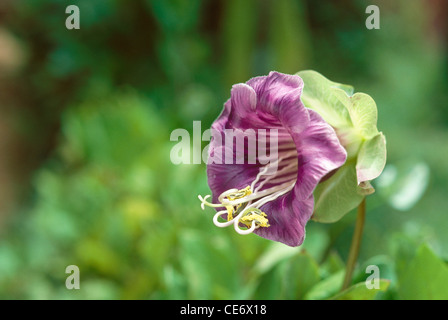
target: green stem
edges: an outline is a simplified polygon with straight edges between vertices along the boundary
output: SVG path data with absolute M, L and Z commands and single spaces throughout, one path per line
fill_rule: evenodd
M 366 207 L 366 199 L 364 198 L 358 207 L 356 223 L 351 245 L 347 262 L 346 267 L 346 272 L 343 284 L 341 291 L 347 289 L 351 283 L 353 271 L 357 260 L 360 248 L 365 219 Z

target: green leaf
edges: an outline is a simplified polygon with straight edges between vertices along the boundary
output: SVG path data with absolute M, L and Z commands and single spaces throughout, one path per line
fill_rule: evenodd
M 376 178 L 380 175 L 384 168 L 386 163 L 386 141 L 384 135 L 380 133 L 371 139 L 364 142 L 360 150 L 358 157 L 356 166 L 357 176 L 357 180 L 358 184 L 363 183 L 361 182 L 372 180 Z
M 390 284 L 390 280 L 380 280 L 379 282 L 380 286 L 379 289 L 371 288 L 373 289 L 368 289 L 365 282 L 361 282 L 354 285 L 340 293 L 329 299 L 332 300 L 374 300 L 379 291 L 383 292 L 387 290 Z
M 320 270 L 322 274 L 324 274 L 329 275 L 337 272 L 345 268 L 345 264 L 344 262 L 336 251 L 331 251 L 328 256 L 324 262 L 321 266 Z
M 391 280 L 393 283 L 396 278 L 395 269 L 397 261 L 389 255 L 384 254 L 380 254 L 372 257 L 360 264 L 358 270 L 357 275 L 358 279 L 354 277 L 355 281 L 356 279 L 360 280 L 354 282 L 359 282 L 366 279 L 372 272 L 367 272 L 367 267 L 374 265 L 378 267 L 381 272 L 381 278 Z
M 307 252 L 313 259 L 317 261 L 321 261 L 324 257 L 327 251 L 330 244 L 330 237 L 327 230 L 322 226 L 318 224 L 308 224 L 307 226 L 306 235 L 305 239 L 303 243 L 300 247 L 303 252 Z
M 358 189 L 356 181 L 356 173 L 354 161 L 350 161 L 340 168 L 337 171 L 332 177 L 318 185 L 314 192 L 315 201 L 315 205 L 313 217 L 314 221 L 329 223 L 337 221 L 350 211 L 359 205 L 364 196 L 358 193 Z
M 256 275 L 261 275 L 271 270 L 274 266 L 298 253 L 299 251 L 297 248 L 286 246 L 284 244 L 276 242 L 272 242 L 268 248 L 264 252 L 256 262 L 252 270 Z
M 384 135 L 378 132 L 377 125 L 377 109 L 375 101 L 368 95 L 363 93 L 353 94 L 352 87 L 331 81 L 315 71 L 307 70 L 296 73 L 304 80 L 304 86 L 301 98 L 304 105 L 320 114 L 326 122 L 334 128 L 341 143 L 347 152 L 347 163 L 342 167 L 329 179 L 319 184 L 314 193 L 316 202 L 313 219 L 320 222 L 335 222 L 341 218 L 360 203 L 363 197 L 371 194 L 375 191 L 369 181 L 379 176 L 384 168 L 386 160 L 386 144 Z M 357 159 L 356 167 L 352 162 Z
M 349 159 L 354 158 L 359 153 L 357 169 L 358 173 L 358 185 L 362 182 L 371 180 L 378 177 L 384 167 L 386 159 L 386 152 L 385 139 L 383 134 L 378 132 L 377 125 L 378 116 L 376 103 L 369 95 L 362 93 L 355 93 L 353 96 L 353 91 L 351 87 L 333 82 L 318 73 L 314 71 L 307 70 L 296 73 L 304 80 L 304 86 L 301 99 L 305 106 L 317 112 L 335 129 L 339 139 L 346 149 L 348 154 Z M 360 191 L 364 195 L 369 194 L 373 192 L 373 188 L 369 187 L 362 187 Z
M 419 248 L 416 254 L 410 263 L 402 272 L 399 276 L 399 284 L 398 293 L 401 298 L 407 300 L 448 300 L 448 266 L 430 250 L 427 246 L 423 244 Z
M 238 259 L 235 250 L 232 250 L 231 245 L 219 237 L 212 238 L 195 230 L 186 229 L 179 235 L 180 239 L 180 255 L 179 260 L 182 273 L 187 280 L 188 296 L 194 299 L 222 299 L 233 295 L 237 293 L 238 298 L 243 298 L 238 295 L 242 293 L 239 286 L 240 281 L 238 272 Z
M 266 273 L 261 276 L 255 290 L 253 299 L 260 300 L 265 300 L 284 299 L 284 288 L 285 278 L 284 276 L 287 264 L 285 260 L 276 265 L 270 270 Z
M 378 134 L 377 123 L 377 107 L 375 102 L 369 95 L 362 93 L 355 93 L 350 99 L 351 103 L 348 107 L 351 119 L 355 127 L 362 136 L 366 139 L 370 139 Z
M 352 93 L 351 87 L 330 81 L 319 73 L 311 70 L 307 70 L 296 73 L 301 77 L 304 82 L 304 86 L 301 99 L 305 106 L 319 113 L 325 121 L 335 128 L 353 127 L 350 117 L 349 111 L 341 100 L 337 90 L 339 90 L 345 94 L 348 91 Z M 343 91 L 343 87 L 347 91 Z
M 319 267 L 317 263 L 309 254 L 305 253 L 300 254 L 295 256 L 289 260 L 288 266 L 286 274 L 286 279 L 288 279 L 285 284 L 286 288 L 286 299 L 302 299 L 307 292 L 320 280 Z
M 332 95 L 335 95 L 348 111 L 352 124 L 358 135 L 364 139 L 369 139 L 378 134 L 377 125 L 377 109 L 375 101 L 368 95 L 364 93 L 356 93 L 352 96 L 348 96 L 346 92 L 339 88 L 331 88 Z
M 331 125 L 338 130 L 348 127 L 355 128 L 359 135 L 365 139 L 369 139 L 378 134 L 377 125 L 377 109 L 375 101 L 369 95 L 362 93 L 357 93 L 353 95 L 353 87 L 333 82 L 323 76 L 315 71 L 308 70 L 297 73 L 304 81 L 304 86 L 302 94 L 302 100 L 305 106 L 316 111 Z
M 310 288 L 312 287 L 321 279 L 318 265 L 315 259 L 306 251 L 295 248 L 288 247 L 281 244 L 273 244 L 259 259 L 250 273 L 252 280 L 257 284 L 254 286 L 253 295 L 254 299 L 301 299 Z
M 326 299 L 334 295 L 338 292 L 342 286 L 345 273 L 345 270 L 340 270 L 340 271 L 323 280 L 319 282 L 308 291 L 304 298 L 307 300 L 321 300 Z

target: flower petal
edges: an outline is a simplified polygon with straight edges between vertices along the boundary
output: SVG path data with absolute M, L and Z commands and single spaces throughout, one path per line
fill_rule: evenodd
M 340 143 L 332 127 L 321 118 L 315 111 L 305 108 L 300 99 L 303 83 L 300 77 L 271 72 L 268 76 L 253 78 L 246 83 L 233 86 L 230 100 L 225 103 L 224 110 L 211 127 L 219 131 L 222 137 L 221 141 L 211 141 L 209 149 L 210 157 L 220 153 L 223 160 L 226 152 L 230 152 L 234 161 L 236 158 L 234 146 L 226 147 L 222 145 L 228 132 L 224 129 L 234 129 L 233 132 L 242 132 L 246 129 L 277 129 L 282 138 L 279 142 L 279 149 L 283 147 L 289 150 L 297 151 L 297 181 L 291 191 L 261 206 L 261 210 L 267 214 L 270 226 L 258 228 L 255 233 L 265 238 L 281 242 L 291 246 L 298 246 L 303 242 L 306 224 L 313 212 L 313 197 L 312 192 L 321 179 L 332 171 L 340 167 L 346 161 L 346 152 Z M 225 164 L 222 160 L 222 164 L 212 163 L 207 166 L 208 181 L 215 202 L 221 193 L 233 188 L 242 189 L 251 184 L 257 176 L 263 166 L 258 162 L 254 164 L 235 164 Z M 291 158 L 286 162 L 290 164 L 294 162 Z M 248 153 L 246 143 L 244 153 Z M 273 185 L 266 182 L 266 187 Z
M 275 200 L 264 205 L 260 208 L 262 211 L 267 213 L 267 217 L 269 221 L 270 226 L 266 228 L 259 228 L 254 232 L 258 235 L 267 239 L 280 242 L 293 247 L 301 245 L 303 243 L 305 236 L 305 227 L 313 212 L 313 204 L 314 200 L 312 195 L 306 200 L 300 201 L 291 193 L 289 193 Z
M 220 194 L 227 190 L 235 188 L 238 189 L 242 189 L 250 185 L 257 175 L 259 171 L 259 165 L 249 164 L 225 164 L 224 159 L 226 152 L 233 154 L 234 160 L 236 156 L 233 150 L 230 150 L 224 146 L 213 146 L 211 142 L 209 150 L 211 158 L 216 153 L 220 153 L 223 160 L 222 163 L 207 165 L 207 174 L 209 187 L 212 191 L 212 200 L 216 203 Z
M 300 132 L 307 127 L 309 121 L 309 117 L 305 108 L 300 99 L 303 87 L 303 81 L 299 76 L 282 74 L 277 72 L 272 72 L 266 77 L 259 77 L 249 80 L 247 84 L 254 88 L 257 95 L 257 110 L 275 117 L 277 121 L 281 123 L 282 126 L 287 127 L 293 132 Z
M 231 92 L 231 102 L 232 106 L 239 106 L 234 109 L 237 115 L 241 118 L 245 118 L 255 111 L 257 102 L 257 98 L 255 90 L 251 87 L 246 84 L 241 83 L 233 86 Z
M 293 136 L 294 140 L 298 146 L 297 150 L 299 158 L 299 168 L 297 178 L 297 184 L 294 192 L 299 199 L 307 199 L 312 193 L 314 189 L 321 179 L 331 171 L 340 167 L 345 163 L 347 155 L 345 150 L 339 141 L 334 130 L 322 118 L 316 111 L 308 110 L 311 119 L 310 124 L 300 135 Z

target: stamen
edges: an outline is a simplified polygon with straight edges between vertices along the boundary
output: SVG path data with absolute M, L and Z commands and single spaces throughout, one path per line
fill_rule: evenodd
M 225 207 L 225 205 L 219 204 L 214 204 L 207 201 L 205 200 L 211 196 L 209 195 L 203 197 L 200 195 L 198 195 L 198 197 L 201 202 L 201 207 L 204 211 L 205 207 L 203 206 L 206 205 L 210 207 Z
M 263 227 L 267 227 L 269 226 L 268 222 L 267 215 L 259 209 L 255 208 L 248 210 L 248 212 L 238 221 L 250 227 L 251 224 L 255 221 L 258 226 Z
M 239 228 L 238 223 L 236 223 L 234 224 L 234 228 L 236 232 L 242 235 L 246 235 L 251 233 L 257 228 L 256 223 L 255 221 L 252 221 L 252 224 L 250 228 L 245 230 Z
M 266 175 L 269 169 L 275 166 L 279 167 L 278 166 L 279 163 L 287 159 L 292 156 L 296 156 L 297 154 L 298 153 L 294 150 L 295 151 L 288 152 L 274 162 L 270 163 L 261 170 L 259 172 L 256 177 L 256 178 L 252 183 L 250 187 L 253 190 L 256 184 L 262 176 Z M 296 163 L 298 162 L 293 160 L 291 163 Z M 272 176 L 272 174 L 268 175 L 271 176 Z M 258 188 L 257 188 L 258 190 L 260 189 Z
M 219 222 L 218 219 L 221 215 L 227 212 L 226 210 L 223 210 L 216 213 L 213 218 L 213 222 L 217 227 L 221 227 L 221 228 L 229 226 L 235 222 L 232 220 L 224 222 Z
M 297 155 L 295 149 L 284 153 L 279 159 L 261 168 L 251 185 L 241 189 L 232 188 L 220 194 L 218 198 L 219 203 L 211 203 L 207 201 L 210 195 L 203 197 L 199 195 L 198 198 L 201 202 L 201 207 L 204 211 L 205 205 L 215 208 L 225 208 L 219 211 L 213 217 L 213 223 L 218 227 L 227 227 L 233 224 L 236 232 L 243 235 L 251 233 L 261 227 L 269 227 L 268 215 L 259 209 L 260 207 L 269 202 L 274 200 L 292 190 L 296 183 L 296 179 L 298 163 L 296 158 L 290 159 L 292 156 Z M 268 174 L 269 170 L 275 166 L 280 169 L 274 174 Z M 227 221 L 222 222 L 218 219 L 227 213 Z M 275 186 L 261 190 L 264 185 L 274 185 Z M 247 229 L 241 229 L 240 224 L 246 225 Z
M 233 193 L 238 192 L 239 190 L 234 188 L 232 189 L 230 189 L 222 193 L 218 198 L 218 199 L 221 203 L 222 201 L 225 197 L 227 197 Z
M 250 195 L 245 198 L 239 199 L 236 200 L 231 202 L 225 201 L 224 202 L 222 206 L 232 205 L 234 206 L 243 203 L 251 201 L 274 193 L 278 191 L 281 191 L 290 186 L 290 185 L 289 181 L 288 183 L 284 183 L 280 185 L 263 190 L 258 192 L 259 193 L 254 193 Z
M 252 182 L 251 186 L 250 186 L 253 191 L 255 185 L 258 181 L 260 177 L 266 173 L 267 173 L 267 172 L 269 168 L 267 165 L 266 167 L 265 167 L 261 170 L 259 172 L 256 177 L 256 179 Z
M 294 172 L 294 171 L 289 169 L 296 167 L 297 167 L 297 162 L 292 162 L 277 172 L 277 175 L 280 175 L 286 173 Z M 254 191 L 254 192 L 258 192 L 264 185 L 265 183 L 269 181 L 275 177 L 275 175 L 270 175 L 262 182 L 259 185 Z M 295 171 L 297 171 L 297 168 L 295 168 Z
M 295 180 L 294 182 L 290 184 L 290 186 L 278 192 L 264 198 L 252 204 L 253 207 L 259 208 L 266 203 L 274 200 L 293 189 L 293 188 L 295 184 Z

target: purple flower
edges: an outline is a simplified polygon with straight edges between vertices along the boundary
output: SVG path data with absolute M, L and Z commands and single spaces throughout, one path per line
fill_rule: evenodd
M 233 225 L 236 231 L 241 234 L 247 234 L 253 232 L 262 237 L 292 246 L 302 245 L 305 235 L 305 225 L 312 216 L 314 203 L 313 191 L 321 179 L 344 164 L 347 155 L 331 126 L 323 120 L 321 116 L 314 111 L 305 107 L 300 99 L 304 81 L 298 76 L 272 72 L 267 76 L 253 78 L 245 84 L 237 84 L 232 87 L 230 99 L 225 103 L 223 112 L 212 125 L 213 137 L 209 146 L 209 162 L 207 166 L 208 183 L 212 192 L 212 203 L 208 202 L 206 197 L 198 196 L 204 205 L 222 209 L 216 213 L 213 220 L 216 225 L 222 227 Z M 258 149 L 251 148 L 249 142 L 242 149 L 222 143 L 245 137 L 249 140 L 248 130 L 258 143 Z M 230 154 L 230 161 L 219 161 Z M 266 162 L 267 154 L 271 156 L 270 161 Z M 265 134 L 269 129 L 270 135 Z

